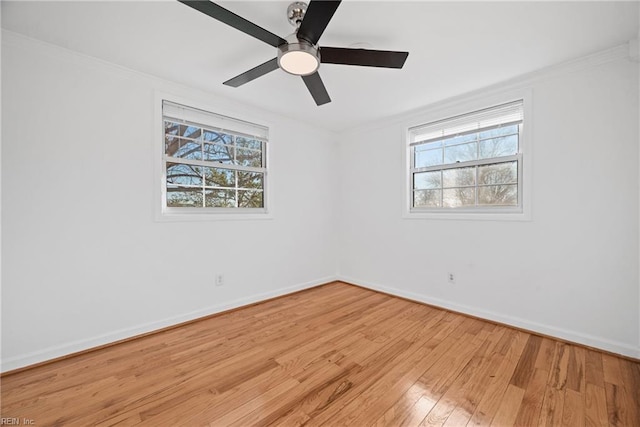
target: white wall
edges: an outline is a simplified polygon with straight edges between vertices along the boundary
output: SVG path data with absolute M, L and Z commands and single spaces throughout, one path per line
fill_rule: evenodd
M 6 32 L 2 40 L 2 232 L 2 370 L 5 371 L 225 309 L 332 280 L 336 269 L 334 245 L 334 189 L 338 185 L 331 165 L 335 163 L 335 134 L 224 99 L 120 68 Z M 214 106 L 216 112 L 271 125 L 270 161 L 274 216 L 273 220 L 172 222 L 155 222 L 154 187 L 161 185 L 154 173 L 154 149 L 161 149 L 154 137 L 154 97 L 157 89 Z M 225 286 L 214 287 L 214 273 L 225 274 Z
M 216 96 L 166 82 L 8 33 L 2 36 L 2 371 L 9 370 L 246 303 L 332 280 L 337 270 L 343 280 L 640 358 L 639 226 L 638 65 L 619 55 L 607 56 L 471 94 L 476 99 L 516 87 L 530 87 L 533 95 L 533 125 L 532 221 L 403 220 L 403 132 L 404 126 L 441 108 L 466 101 L 466 96 L 365 129 L 338 135 Z M 154 220 L 155 156 L 153 102 L 157 89 L 214 106 L 215 111 L 270 124 L 274 219 L 261 221 L 159 222 Z M 227 284 L 221 288 L 213 286 L 213 274 L 224 272 Z M 449 270 L 458 276 L 455 286 L 445 283 Z
M 623 47 L 594 57 L 470 95 L 367 129 L 360 129 L 343 136 L 339 149 L 342 187 L 339 215 L 340 278 L 377 289 L 639 358 L 639 312 L 638 141 L 638 64 L 630 61 Z M 404 167 L 403 126 L 470 99 L 480 99 L 516 88 L 531 88 L 533 113 L 525 125 L 532 127 L 532 176 L 532 221 L 415 220 L 402 218 Z M 447 284 L 447 271 L 456 273 L 456 284 Z

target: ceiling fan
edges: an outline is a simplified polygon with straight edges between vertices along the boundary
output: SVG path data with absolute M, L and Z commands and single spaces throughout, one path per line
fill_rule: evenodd
M 409 52 L 317 46 L 320 38 L 341 2 L 313 0 L 307 4 L 303 2 L 293 2 L 287 9 L 287 19 L 297 30 L 284 39 L 208 0 L 177 0 L 182 3 L 211 17 L 277 48 L 277 56 L 270 60 L 222 83 L 234 87 L 240 86 L 279 68 L 290 74 L 301 76 L 310 93 L 318 106 L 325 104 L 331 100 L 318 72 L 321 63 L 391 68 L 402 68 Z

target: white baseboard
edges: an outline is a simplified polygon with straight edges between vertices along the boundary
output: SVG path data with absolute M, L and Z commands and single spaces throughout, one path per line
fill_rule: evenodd
M 490 311 L 455 303 L 448 301 L 379 284 L 342 275 L 338 275 L 337 280 L 342 281 L 373 290 L 382 292 L 438 307 L 511 326 L 549 336 L 630 357 L 640 359 L 640 348 L 620 342 L 614 341 L 601 337 L 594 336 L 564 329 Z
M 5 372 L 54 359 L 108 344 L 175 325 L 232 309 L 310 288 L 338 280 L 334 275 L 287 287 L 281 288 L 271 291 L 242 298 L 164 319 L 114 331 L 94 337 L 70 342 L 29 353 L 1 360 L 1 372 Z

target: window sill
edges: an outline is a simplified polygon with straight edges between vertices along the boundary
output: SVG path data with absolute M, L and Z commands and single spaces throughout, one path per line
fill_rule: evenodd
M 156 216 L 156 222 L 180 222 L 203 221 L 223 221 L 246 220 L 269 220 L 273 219 L 273 213 L 260 209 L 255 210 L 233 211 L 226 210 L 222 211 L 209 210 L 205 211 L 201 210 L 197 211 L 188 211 L 171 209 L 166 211 L 159 212 Z
M 530 213 L 519 210 L 505 210 L 501 211 L 489 210 L 466 210 L 462 211 L 405 211 L 403 214 L 403 219 L 425 220 L 465 220 L 496 221 L 531 221 L 531 217 Z

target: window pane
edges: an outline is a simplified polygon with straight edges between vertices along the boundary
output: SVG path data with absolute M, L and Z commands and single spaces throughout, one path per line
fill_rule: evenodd
M 241 148 L 248 148 L 256 150 L 261 150 L 262 148 L 262 142 L 258 140 L 242 137 L 236 137 L 236 145 Z
M 417 168 L 425 167 L 442 164 L 443 162 L 443 149 L 423 150 L 419 151 L 418 148 L 420 146 L 415 146 L 416 150 L 414 152 L 414 167 Z
M 236 207 L 235 194 L 235 190 L 205 190 L 205 207 Z
M 204 160 L 215 161 L 220 163 L 229 164 L 233 163 L 234 148 L 232 145 L 216 144 L 212 144 L 204 143 Z
M 443 207 L 456 207 L 471 206 L 475 206 L 475 188 L 454 188 L 443 190 Z
M 170 135 L 182 137 L 186 137 L 196 139 L 200 137 L 202 129 L 200 127 L 192 126 L 168 120 L 165 120 L 164 124 L 165 126 L 165 134 Z
M 178 158 L 191 159 L 196 159 L 198 160 L 202 158 L 201 147 L 201 143 L 181 138 L 176 138 L 169 136 L 165 137 L 165 150 L 167 155 Z
M 165 133 L 166 135 L 170 135 L 177 136 L 181 134 L 179 132 L 180 126 L 178 123 L 172 122 L 174 121 L 165 120 L 164 123 L 164 127 Z
M 263 189 L 263 173 L 243 172 L 238 172 L 238 188 L 248 188 Z
M 204 129 L 203 140 L 206 142 L 232 145 L 233 141 L 232 136 L 227 134 L 207 129 Z
M 168 184 L 189 185 L 202 185 L 201 169 L 197 166 L 173 163 L 167 163 L 166 174 L 166 180 Z
M 518 124 L 507 126 L 503 126 L 481 132 L 479 136 L 480 139 L 484 139 L 491 138 L 508 135 L 517 134 L 518 132 Z
M 487 165 L 478 167 L 478 174 L 479 184 L 483 185 L 490 184 L 504 184 L 517 183 L 517 161 L 509 162 Z
M 469 167 L 465 168 L 449 169 L 443 171 L 443 187 L 460 187 L 464 186 L 475 185 L 475 167 Z
M 188 125 L 183 125 L 185 124 L 181 125 L 180 126 L 180 130 L 179 134 L 182 136 L 189 138 L 196 139 L 200 138 L 202 134 L 202 129 L 199 127 Z
M 243 166 L 256 167 L 262 167 L 262 152 L 258 151 L 240 148 L 236 148 L 236 163 Z
M 474 160 L 477 158 L 477 142 L 465 144 L 448 147 L 445 147 L 445 163 L 453 163 Z
M 187 188 L 171 186 L 167 186 L 167 190 L 166 197 L 167 207 L 202 207 L 202 189 L 197 189 Z
M 165 134 L 165 153 L 169 155 L 173 155 L 173 153 L 179 149 L 180 145 L 179 140 L 180 142 L 180 139 L 170 134 Z
M 431 141 L 433 142 L 424 143 L 415 146 L 416 150 L 421 151 L 425 151 L 431 149 L 442 148 L 443 144 L 441 140 Z M 418 142 L 420 141 L 415 141 Z
M 218 168 L 206 167 L 202 167 L 203 172 L 206 186 L 225 187 L 235 187 L 236 180 L 235 179 L 235 173 L 233 170 Z
M 510 185 L 495 185 L 480 187 L 478 189 L 478 201 L 479 205 L 508 206 L 517 206 L 518 202 L 517 186 L 515 183 Z
M 414 193 L 414 207 L 441 207 L 441 202 L 442 190 L 415 190 Z
M 480 142 L 480 158 L 490 158 L 517 154 L 518 150 L 518 135 L 512 135 L 510 136 L 488 139 Z
M 238 190 L 238 207 L 251 208 L 260 208 L 264 207 L 263 196 L 263 191 L 246 191 Z
M 414 189 L 426 189 L 439 188 L 442 186 L 441 173 L 440 171 L 435 171 L 431 172 L 415 173 L 414 176 Z

